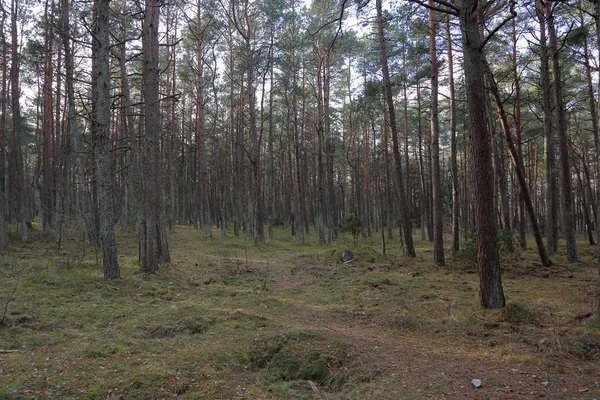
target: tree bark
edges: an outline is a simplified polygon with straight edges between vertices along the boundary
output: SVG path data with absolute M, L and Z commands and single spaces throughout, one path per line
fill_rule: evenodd
M 495 101 L 501 125 L 512 159 L 520 188 L 520 195 L 527 210 L 534 235 L 540 260 L 545 267 L 549 267 L 551 264 L 547 255 L 531 198 L 527 185 L 525 169 L 517 147 L 513 142 L 512 135 L 508 122 L 508 118 L 505 112 L 502 100 L 499 94 L 498 88 L 487 62 L 484 62 L 484 67 L 489 76 L 488 81 L 490 84 L 490 88 Z
M 399 204 L 401 215 L 407 254 L 410 257 L 416 257 L 412 235 L 412 225 L 408 208 L 408 203 L 404 186 L 402 170 L 402 164 L 400 158 L 398 136 L 396 121 L 395 110 L 388 67 L 388 63 L 383 24 L 382 0 L 376 0 L 377 16 L 377 24 L 378 32 L 379 50 L 382 67 L 383 81 L 386 101 L 388 106 L 388 110 L 392 135 L 393 149 L 399 198 Z
M 575 224 L 575 218 L 573 206 L 573 194 L 568 145 L 566 113 L 565 106 L 562 96 L 562 86 L 559 55 L 558 39 L 554 23 L 554 17 L 552 5 L 552 0 L 545 1 L 545 12 L 548 28 L 552 65 L 553 87 L 556 120 L 557 122 L 558 138 L 562 187 L 560 191 L 562 201 L 561 203 L 563 212 L 565 236 L 567 251 L 567 259 L 569 263 L 577 262 L 577 254 Z
M 18 37 L 17 24 L 17 16 L 19 9 L 19 5 L 18 0 L 11 0 L 11 94 L 12 111 L 13 139 L 12 155 L 14 172 L 16 177 L 15 181 L 16 185 L 16 198 L 18 210 L 18 218 L 21 224 L 21 237 L 24 242 L 28 241 L 28 226 L 30 223 L 30 216 L 29 211 L 30 205 L 30 201 L 26 184 L 22 149 L 21 144 L 21 120 L 20 97 L 20 61 Z
M 52 176 L 52 154 L 51 149 L 53 145 L 53 138 L 54 134 L 53 125 L 52 95 L 53 75 L 52 50 L 50 35 L 50 20 L 48 0 L 46 0 L 45 5 L 44 28 L 44 73 L 42 101 L 43 107 L 43 141 L 42 164 L 42 173 L 43 177 L 41 198 L 42 212 L 42 224 L 44 232 L 48 232 L 50 227 L 52 218 L 51 214 L 52 206 L 52 200 L 51 202 L 53 181 Z
M 111 107 L 110 86 L 109 55 L 110 42 L 109 37 L 109 0 L 95 0 L 95 14 L 92 29 L 93 34 L 92 53 L 92 107 L 91 120 L 92 142 L 95 165 L 95 174 L 97 187 L 100 243 L 103 259 L 104 279 L 120 279 L 120 273 L 114 228 L 113 189 L 111 161 L 109 144 Z
M 540 29 L 540 85 L 542 93 L 542 101 L 544 132 L 545 162 L 546 192 L 546 245 L 549 256 L 554 256 L 558 250 L 558 203 L 556 181 L 555 150 L 555 142 L 552 113 L 552 100 L 550 80 L 549 57 L 549 50 L 546 39 L 546 24 L 545 7 L 542 1 L 538 0 L 536 3 L 536 13 L 538 18 Z
M 477 258 L 480 280 L 480 303 L 485 308 L 499 308 L 505 305 L 498 250 L 496 217 L 494 206 L 491 140 L 486 124 L 485 109 L 484 70 L 482 52 L 483 40 L 479 31 L 479 25 L 482 3 L 478 0 L 461 0 L 460 5 L 460 23 L 464 56 L 463 61 L 467 101 L 468 122 L 471 135 L 471 151 L 472 157 L 471 176 L 477 243 Z
M 144 250 L 140 255 L 140 266 L 142 271 L 153 273 L 158 270 L 159 263 L 168 262 L 170 258 L 164 223 L 162 216 L 163 211 L 161 206 L 163 185 L 160 146 L 160 128 L 159 77 L 158 52 L 159 46 L 158 35 L 160 4 L 159 0 L 146 0 L 142 32 L 143 61 L 144 67 L 143 71 L 144 81 L 143 86 L 144 108 L 144 129 L 146 149 L 146 156 L 144 164 L 144 185 L 146 202 L 145 213 L 140 229 L 140 248 Z
M 439 88 L 436 37 L 436 15 L 434 10 L 430 8 L 429 13 L 430 53 L 431 79 L 431 98 L 430 121 L 431 143 L 431 162 L 432 196 L 433 226 L 434 240 L 434 261 L 439 266 L 445 266 L 445 260 L 443 242 L 442 196 L 441 189 L 439 142 L 438 99 L 438 94 Z M 429 0 L 429 5 L 434 6 L 433 0 Z
M 197 80 L 196 93 L 197 97 L 196 102 L 197 111 L 196 118 L 196 137 L 198 168 L 198 187 L 197 192 L 199 216 L 200 223 L 206 233 L 207 237 L 212 237 L 212 224 L 209 204 L 207 163 L 204 115 L 204 73 L 204 28 L 202 21 L 201 2 L 198 0 L 197 9 L 197 29 L 196 33 L 197 39 Z
M 0 250 L 4 249 L 9 244 L 6 223 L 7 193 L 6 181 L 5 176 L 6 172 L 5 168 L 6 156 L 6 113 L 7 91 L 7 63 L 8 59 L 7 54 L 7 42 L 4 29 L 0 29 L 0 39 L 2 51 L 2 73 L 0 95 Z M 6 13 L 4 9 L 0 11 L 2 15 L 0 22 L 0 26 L 4 27 L 6 20 Z
M 456 118 L 456 105 L 454 80 L 453 53 L 450 26 L 450 16 L 446 14 L 447 55 L 448 59 L 449 89 L 450 105 L 450 165 L 452 181 L 452 253 L 453 257 L 458 254 L 460 247 L 459 229 L 460 213 L 460 192 L 458 172 L 457 157 Z

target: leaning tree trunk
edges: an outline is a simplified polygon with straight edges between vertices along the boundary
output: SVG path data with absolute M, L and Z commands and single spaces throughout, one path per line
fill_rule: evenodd
M 408 207 L 408 203 L 404 186 L 401 161 L 400 159 L 398 137 L 395 112 L 389 72 L 383 24 L 382 0 L 376 0 L 377 14 L 377 25 L 378 31 L 379 49 L 382 67 L 383 80 L 385 95 L 385 99 L 387 103 L 391 130 L 392 134 L 393 150 L 396 172 L 396 176 L 399 198 L 399 204 L 404 232 L 407 255 L 411 257 L 416 257 L 412 235 L 412 224 L 410 218 Z
M 544 267 L 549 267 L 551 264 L 544 245 L 541 233 L 527 185 L 525 171 L 521 157 L 517 147 L 513 141 L 507 116 L 505 112 L 502 100 L 500 97 L 497 85 L 488 65 L 484 61 L 484 67 L 489 77 L 490 89 L 494 98 L 500 120 L 501 127 L 503 131 L 508 146 L 515 170 L 520 188 L 520 195 L 529 216 L 540 259 Z
M 92 60 L 92 106 L 91 121 L 92 143 L 95 165 L 95 174 L 97 189 L 97 198 L 99 221 L 100 245 L 102 250 L 104 279 L 120 279 L 120 271 L 118 262 L 116 242 L 114 231 L 113 186 L 112 178 L 113 174 L 109 147 L 111 107 L 109 59 L 109 0 L 96 0 L 93 27 Z

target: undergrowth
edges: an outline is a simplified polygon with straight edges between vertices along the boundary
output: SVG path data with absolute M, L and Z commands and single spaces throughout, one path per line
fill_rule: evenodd
M 419 379 L 419 374 L 390 372 L 400 364 L 412 365 L 409 357 L 421 357 L 424 348 L 435 365 L 446 354 L 460 362 L 461 358 L 476 359 L 485 351 L 485 360 L 552 363 L 563 360 L 594 363 L 600 359 L 600 333 L 596 320 L 576 318 L 589 311 L 596 282 L 594 269 L 583 264 L 560 273 L 518 274 L 517 268 L 504 270 L 507 307 L 497 310 L 481 310 L 478 305 L 478 277 L 475 273 L 472 244 L 464 242 L 461 255 L 440 270 L 430 259 L 431 244 L 416 240 L 418 258 L 403 257 L 399 241 L 389 241 L 385 258 L 379 251 L 379 239 L 356 237 L 353 263 L 338 262 L 344 243 L 319 246 L 316 235 L 307 235 L 307 244 L 300 246 L 287 230 L 275 229 L 276 237 L 262 246 L 254 246 L 250 237 L 232 235 L 208 237 L 188 227 L 178 227 L 170 237 L 172 262 L 151 276 L 139 272 L 135 231 L 117 230 L 122 280 L 104 282 L 95 251 L 77 231 L 66 230 L 59 252 L 51 237 L 34 224 L 30 242 L 22 244 L 12 231 L 10 245 L 0 257 L 0 308 L 7 311 L 0 328 L 0 398 L 114 398 L 139 399 L 176 397 L 193 399 L 232 398 L 403 398 L 398 379 Z M 530 267 L 533 251 L 521 252 L 509 236 L 501 236 L 503 262 Z M 438 389 L 452 384 L 442 379 Z M 434 398 L 442 395 L 427 388 Z

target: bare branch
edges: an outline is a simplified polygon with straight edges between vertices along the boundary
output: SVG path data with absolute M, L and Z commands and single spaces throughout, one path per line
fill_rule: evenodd
M 502 22 L 491 31 L 488 34 L 483 41 L 479 49 L 481 52 L 485 46 L 490 39 L 504 26 L 514 18 L 517 16 L 516 9 L 515 11 L 514 5 L 514 1 L 511 1 L 510 6 L 510 15 L 505 18 Z
M 432 10 L 440 12 L 446 14 L 450 14 L 455 16 L 459 16 L 459 8 L 452 4 L 446 1 L 442 0 L 435 0 L 435 2 L 441 6 L 446 7 L 444 8 L 436 6 L 432 6 L 420 0 L 409 0 L 409 1 Z

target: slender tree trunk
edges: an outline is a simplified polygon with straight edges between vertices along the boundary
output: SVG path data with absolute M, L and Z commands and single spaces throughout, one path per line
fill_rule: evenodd
M 565 236 L 567 248 L 567 259 L 570 264 L 578 260 L 577 254 L 575 224 L 575 218 L 573 206 L 573 192 L 569 158 L 566 115 L 565 105 L 562 96 L 562 85 L 560 69 L 558 39 L 554 23 L 554 16 L 552 10 L 552 1 L 546 1 L 546 18 L 548 26 L 549 38 L 552 62 L 553 87 L 555 108 L 559 143 L 559 148 L 561 171 L 561 179 L 562 187 L 560 191 L 562 198 L 561 204 L 563 212 Z
M 596 193 L 597 209 L 596 220 L 597 242 L 598 246 L 597 257 L 597 267 L 599 276 L 598 287 L 598 296 L 597 296 L 599 303 L 596 309 L 596 316 L 600 321 L 600 193 L 597 188 Z M 600 0 L 594 0 L 594 12 L 596 36 L 596 44 L 600 50 Z M 600 135 L 597 130 L 594 135 L 594 141 L 596 154 L 600 154 Z M 596 188 L 600 183 L 600 162 L 596 161 Z M 599 109 L 600 107 L 600 101 L 597 101 Z M 597 114 L 600 119 L 600 111 Z M 599 89 L 600 87 L 600 81 L 599 83 Z M 600 97 L 600 90 L 599 92 L 598 91 Z
M 549 267 L 551 264 L 546 252 L 542 237 L 529 191 L 527 186 L 525 170 L 522 160 L 519 154 L 518 149 L 513 142 L 512 136 L 505 111 L 503 105 L 502 99 L 500 97 L 497 85 L 487 63 L 483 64 L 488 76 L 488 81 L 491 85 L 490 89 L 495 100 L 496 105 L 501 125 L 512 159 L 520 188 L 520 195 L 527 210 L 534 235 L 540 259 L 544 267 Z
M 63 165 L 67 148 L 63 140 L 64 126 L 61 116 L 62 68 L 62 47 L 58 41 L 57 65 L 55 74 L 57 83 L 56 96 L 55 119 L 55 128 L 56 136 L 54 169 L 55 179 L 54 223 L 55 231 L 55 241 L 60 248 L 62 235 L 62 225 L 64 217 L 64 206 L 65 190 L 64 179 L 66 172 Z M 64 35 L 64 30 L 61 29 L 61 36 Z M 62 23 L 62 16 L 59 22 Z
M 144 106 L 144 129 L 146 149 L 146 156 L 144 164 L 144 181 L 146 204 L 140 235 L 140 248 L 144 250 L 140 258 L 141 270 L 150 273 L 157 271 L 159 263 L 168 262 L 170 258 L 164 223 L 162 205 L 162 192 L 163 188 L 162 167 L 160 148 L 160 124 L 159 81 L 158 50 L 159 46 L 158 37 L 160 2 L 156 0 L 146 0 L 144 13 L 142 42 L 144 66 L 143 72 L 144 80 L 143 88 Z
M 379 49 L 382 67 L 383 81 L 385 93 L 385 97 L 388 107 L 393 146 L 393 151 L 396 170 L 396 177 L 399 196 L 399 205 L 401 214 L 407 253 L 409 257 L 416 257 L 412 235 L 412 225 L 408 208 L 408 204 L 403 180 L 402 167 L 399 151 L 399 145 L 394 104 L 388 68 L 387 54 L 384 34 L 383 23 L 382 0 L 376 0 L 377 14 L 377 23 L 378 31 Z
M 2 66 L 2 78 L 0 92 L 0 250 L 4 249 L 9 244 L 8 239 L 6 223 L 7 195 L 7 191 L 5 175 L 6 173 L 5 167 L 6 157 L 6 113 L 7 91 L 7 64 L 8 60 L 7 55 L 7 42 L 4 29 L 0 29 L 0 43 L 2 50 L 2 56 L 1 60 Z M 6 11 L 0 10 L 2 14 L 0 25 L 3 28 L 6 21 Z
M 269 72 L 270 78 L 269 101 L 269 107 L 268 122 L 269 126 L 268 131 L 268 190 L 268 208 L 268 236 L 271 240 L 274 236 L 275 201 L 275 171 L 274 160 L 275 156 L 274 151 L 274 127 L 273 125 L 275 88 L 274 83 L 274 65 L 275 61 L 274 56 L 274 35 L 273 28 L 271 28 L 269 54 Z
M 512 38 L 513 50 L 512 54 L 515 98 L 515 121 L 516 145 L 517 155 L 522 165 L 522 133 L 521 110 L 521 85 L 520 76 L 518 71 L 517 58 L 517 50 L 516 19 L 512 19 Z M 520 240 L 520 245 L 523 250 L 527 248 L 526 237 L 525 209 L 529 210 L 529 206 L 525 204 L 526 200 L 525 197 L 528 190 L 527 186 L 523 187 L 521 182 L 519 184 L 519 195 L 518 199 L 519 219 L 518 227 Z M 530 218 L 535 218 L 535 215 L 530 215 Z M 538 249 L 539 251 L 539 243 L 537 243 Z
M 558 250 L 558 200 L 557 196 L 558 192 L 556 185 L 555 146 L 554 130 L 552 124 L 552 100 L 550 80 L 549 59 L 549 50 L 546 39 L 546 22 L 545 9 L 542 1 L 538 0 L 536 4 L 536 12 L 540 27 L 540 85 L 542 93 L 542 104 L 544 120 L 545 173 L 546 179 L 546 245 L 549 256 L 554 256 Z
M 43 136 L 42 171 L 43 177 L 41 198 L 42 208 L 42 224 L 44 232 L 48 232 L 50 227 L 52 218 L 51 213 L 52 207 L 52 203 L 51 199 L 53 182 L 52 177 L 52 151 L 54 131 L 53 132 L 53 125 L 52 94 L 53 76 L 52 49 L 50 34 L 50 16 L 48 0 L 46 0 L 45 5 L 44 28 L 44 64 L 43 97 Z
M 76 196 L 78 206 L 86 226 L 89 244 L 98 245 L 97 227 L 95 218 L 92 210 L 90 194 L 86 183 L 82 144 L 83 140 L 83 134 L 77 120 L 76 116 L 74 82 L 74 63 L 73 54 L 71 46 L 71 34 L 69 20 L 70 5 L 68 0 L 62 0 L 61 4 L 65 34 L 63 37 L 63 43 L 65 58 L 65 70 L 68 108 L 67 126 L 73 154 L 75 169 L 75 174 Z
M 206 145 L 204 115 L 204 84 L 203 80 L 204 60 L 204 51 L 203 47 L 204 33 L 205 28 L 202 23 L 202 4 L 198 0 L 197 7 L 197 30 L 196 34 L 198 42 L 197 45 L 197 61 L 198 65 L 197 78 L 197 100 L 196 137 L 198 168 L 198 187 L 197 191 L 199 215 L 200 223 L 209 238 L 212 236 L 212 222 L 210 216 L 210 212 L 208 190 L 208 177 L 206 157 Z
M 434 261 L 439 266 L 445 266 L 445 260 L 443 242 L 443 232 L 442 203 L 439 144 L 438 100 L 438 68 L 437 57 L 436 34 L 436 25 L 435 10 L 429 9 L 430 19 L 429 23 L 430 37 L 430 54 L 431 76 L 431 105 L 430 114 L 431 136 L 431 168 L 432 190 L 433 229 L 434 237 Z M 434 6 L 433 0 L 429 0 L 429 5 Z
M 100 245 L 102 250 L 104 279 L 120 279 L 120 274 L 114 230 L 113 190 L 113 175 L 109 144 L 110 134 L 110 109 L 111 105 L 110 88 L 109 55 L 109 0 L 95 0 L 95 13 L 93 25 L 92 62 L 92 107 L 91 120 L 92 142 L 95 165 L 95 173 L 97 189 L 97 198 L 99 221 Z
M 458 254 L 460 246 L 459 230 L 460 210 L 460 192 L 458 172 L 457 157 L 456 118 L 455 90 L 454 83 L 453 53 L 450 26 L 450 16 L 446 15 L 446 22 L 447 48 L 449 79 L 450 115 L 450 146 L 451 150 L 450 159 L 450 165 L 452 181 L 452 255 L 455 256 Z
M 18 211 L 18 215 L 21 225 L 21 237 L 24 242 L 28 241 L 28 228 L 30 216 L 29 211 L 30 206 L 28 193 L 25 176 L 23 157 L 23 151 L 21 145 L 21 120 L 20 97 L 20 62 L 17 23 L 17 15 L 19 11 L 19 7 L 18 0 L 11 0 L 11 91 L 12 113 L 13 137 L 13 164 L 16 178 L 15 182 L 17 186 L 15 189 Z
M 315 149 L 317 158 L 317 191 L 318 203 L 316 209 L 316 223 L 319 235 L 319 244 L 326 244 L 324 228 L 324 221 L 326 217 L 325 192 L 325 169 L 323 163 L 324 139 L 324 124 L 325 120 L 324 109 L 324 102 L 323 98 L 324 88 L 323 79 L 326 60 L 326 54 L 322 48 L 323 44 L 319 42 L 317 46 L 316 54 L 317 58 L 317 120 L 316 124 L 317 138 L 317 144 Z
M 472 157 L 471 175 L 477 243 L 477 257 L 480 279 L 480 300 L 483 308 L 496 308 L 505 306 L 498 250 L 496 217 L 494 208 L 493 193 L 492 155 L 489 132 L 487 128 L 485 114 L 484 69 L 482 53 L 483 40 L 479 33 L 480 9 L 482 5 L 478 0 L 461 0 L 460 5 L 460 13 L 459 17 L 462 34 L 463 55 L 469 129 L 471 136 L 471 151 Z
M 295 218 L 296 226 L 296 230 L 300 244 L 304 244 L 305 238 L 304 234 L 305 230 L 305 226 L 306 211 L 304 195 L 304 188 L 302 176 L 303 167 L 301 131 L 298 125 L 297 88 L 298 84 L 297 80 L 296 57 L 296 20 L 295 1 L 292 1 L 293 8 L 292 13 L 291 36 L 291 57 L 292 91 L 292 124 L 294 147 L 296 166 L 296 213 Z

